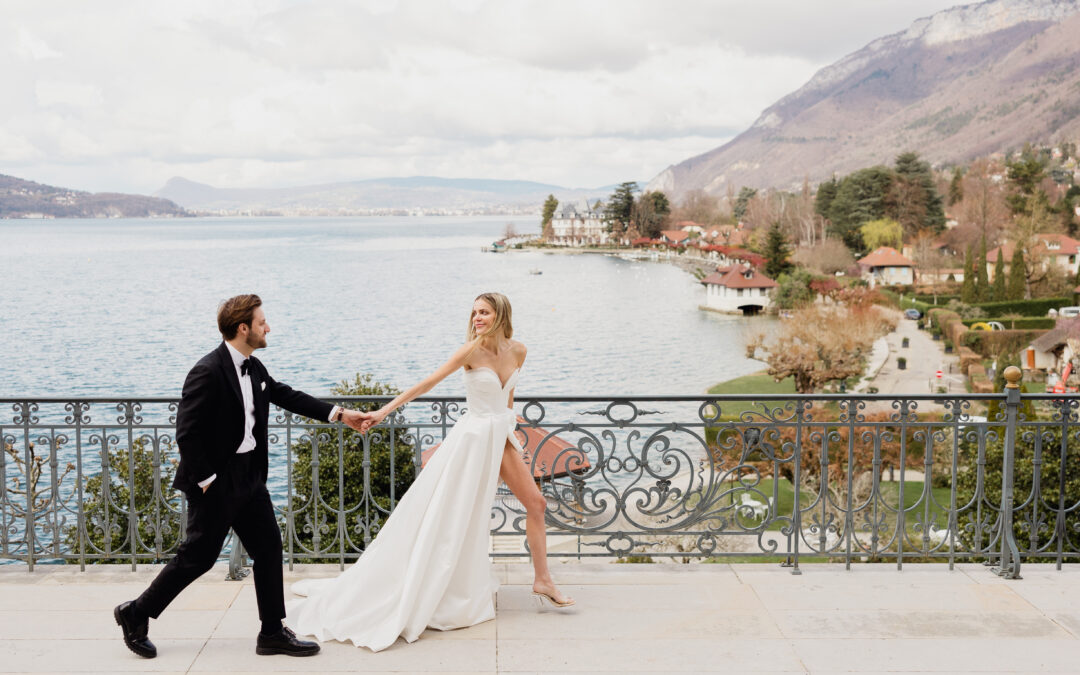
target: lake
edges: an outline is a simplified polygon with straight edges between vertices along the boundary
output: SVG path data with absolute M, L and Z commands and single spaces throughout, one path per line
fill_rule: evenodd
M 721 315 L 697 309 L 704 301 L 703 287 L 689 274 L 669 264 L 627 261 L 604 255 L 567 255 L 534 251 L 482 252 L 512 221 L 518 231 L 538 231 L 535 219 L 516 217 L 361 217 L 353 218 L 233 218 L 0 221 L 0 396 L 178 396 L 187 369 L 220 342 L 214 315 L 220 299 L 251 291 L 261 295 L 271 330 L 268 348 L 257 353 L 275 378 L 314 394 L 328 394 L 332 384 L 361 371 L 403 389 L 432 371 L 463 341 L 473 297 L 489 289 L 505 293 L 513 303 L 515 336 L 530 348 L 518 395 L 606 395 L 699 394 L 718 382 L 758 370 L 764 365 L 746 358 L 743 346 L 751 333 L 769 329 L 772 319 Z M 440 384 L 431 394 L 456 395 L 463 393 L 459 375 Z

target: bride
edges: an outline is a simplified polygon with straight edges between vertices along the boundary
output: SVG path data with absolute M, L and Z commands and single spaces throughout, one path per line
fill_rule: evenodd
M 561 594 L 552 580 L 546 560 L 545 500 L 519 453 L 523 451 L 514 434 L 516 418 L 512 409 L 514 390 L 526 353 L 525 345 L 512 339 L 510 300 L 500 293 L 484 293 L 476 298 L 470 316 L 467 341 L 441 367 L 378 410 L 367 414 L 364 430 L 379 423 L 396 408 L 425 393 L 463 366 L 468 409 L 448 434 L 358 561 L 335 579 L 297 581 L 291 590 L 305 598 L 288 603 L 285 622 L 298 633 L 324 640 L 350 641 L 378 652 L 393 644 L 399 636 L 414 642 L 427 627 L 446 630 L 474 625 L 495 618 L 493 595 L 497 588 L 488 553 L 490 510 L 500 477 L 526 509 L 526 535 L 534 569 L 533 596 L 537 603 L 561 608 L 573 605 L 575 601 Z

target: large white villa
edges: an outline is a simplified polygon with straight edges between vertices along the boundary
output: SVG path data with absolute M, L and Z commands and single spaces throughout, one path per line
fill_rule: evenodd
M 554 216 L 551 222 L 552 237 L 549 243 L 556 245 L 569 246 L 602 245 L 608 243 L 609 233 L 601 213 L 593 210 L 585 199 L 578 204 L 568 203 L 561 206 Z
M 700 281 L 706 288 L 706 301 L 705 308 L 730 313 L 755 314 L 768 308 L 771 303 L 771 289 L 779 285 L 774 281 L 750 266 L 735 265 L 728 267 L 721 267 Z

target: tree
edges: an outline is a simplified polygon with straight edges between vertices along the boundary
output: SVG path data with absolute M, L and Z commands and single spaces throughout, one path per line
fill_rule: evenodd
M 986 160 L 979 160 L 973 163 L 962 179 L 963 195 L 958 209 L 960 227 L 952 229 L 949 233 L 954 233 L 961 228 L 974 228 L 991 242 L 1000 241 L 1002 232 L 1008 223 L 1011 215 L 1010 210 L 1005 200 L 1005 188 L 997 179 L 1000 169 Z
M 1007 287 L 1007 296 L 1009 300 L 1020 300 L 1025 298 L 1027 291 L 1025 265 L 1025 261 L 1023 251 L 1019 245 L 1015 246 L 1013 256 L 1010 265 L 1009 275 Z M 1003 256 L 1003 248 L 1001 253 Z
M 884 218 L 864 223 L 859 229 L 863 241 L 868 250 L 873 250 L 882 246 L 889 246 L 899 249 L 902 245 L 904 231 L 899 223 L 891 218 Z
M 952 206 L 962 201 L 964 197 L 963 182 L 963 173 L 960 168 L 956 168 L 953 172 L 948 191 L 948 196 L 947 205 Z
M 984 238 L 981 243 L 980 254 L 976 262 L 977 268 L 976 296 L 978 302 L 988 302 L 990 299 L 991 291 L 988 279 L 986 256 L 987 258 L 986 241 Z
M 1003 249 L 999 249 L 995 266 L 995 270 L 990 300 L 997 302 L 1003 301 L 1007 299 L 1006 284 L 1006 276 L 1004 270 L 1004 253 Z
M 928 163 L 920 159 L 916 152 L 906 152 L 896 157 L 895 165 L 895 179 L 891 187 L 891 206 L 895 213 L 894 218 L 904 226 L 905 232 L 912 234 L 924 228 L 938 233 L 945 228 L 945 220 L 942 197 L 937 191 L 932 171 Z
M 376 428 L 368 432 L 368 457 L 371 465 L 365 466 L 364 435 L 345 427 L 340 450 L 336 433 L 327 437 L 311 435 L 293 443 L 293 497 L 291 506 L 294 516 L 292 528 L 285 522 L 280 523 L 287 541 L 328 555 L 312 562 L 337 561 L 331 556 L 338 551 L 352 547 L 341 539 L 347 535 L 353 544 L 363 549 L 364 539 L 375 536 L 392 507 L 391 493 L 399 500 L 416 477 L 416 459 L 414 441 L 407 429 Z M 370 374 L 357 374 L 352 381 L 344 380 L 332 389 L 334 396 L 373 395 L 391 398 L 400 392 L 392 386 L 375 381 Z M 319 499 L 314 498 L 315 458 L 312 447 L 312 436 L 318 441 L 317 447 Z M 356 514 L 337 515 L 356 508 L 372 514 L 359 522 Z M 360 410 L 375 410 L 380 404 L 372 402 L 354 406 Z M 315 545 L 316 531 L 319 539 L 317 551 Z M 365 489 L 365 472 L 368 476 Z
M 818 274 L 833 275 L 837 272 L 847 272 L 855 263 L 855 259 L 851 252 L 840 240 L 833 238 L 825 238 L 814 246 L 797 248 L 792 257 L 793 261 L 797 264 L 812 270 Z
M 550 241 L 552 237 L 551 224 L 554 215 L 559 203 L 552 193 L 548 197 L 544 202 L 542 214 L 542 236 L 545 241 Z
M 740 189 L 733 208 L 733 215 L 736 221 L 742 221 L 746 214 L 747 207 L 750 200 L 757 194 L 757 190 L 749 187 L 744 186 Z
M 845 379 L 862 373 L 875 340 L 895 328 L 897 321 L 895 314 L 872 304 L 872 291 L 857 289 L 847 298 L 841 298 L 838 305 L 816 305 L 796 311 L 791 320 L 783 321 L 774 337 L 767 342 L 763 334 L 752 338 L 747 345 L 747 358 L 763 358 L 768 364 L 768 374 L 778 381 L 793 376 L 798 393 L 810 394 L 828 381 Z
M 618 235 L 625 231 L 630 226 L 635 200 L 634 195 L 638 188 L 636 181 L 619 183 L 605 207 L 605 214 L 610 231 Z
M 687 220 L 704 225 L 717 225 L 727 221 L 726 213 L 722 210 L 718 199 L 702 190 L 698 189 L 687 192 L 679 206 L 673 210 L 671 217 L 677 221 Z
M 766 276 L 774 279 L 791 268 L 792 264 L 788 259 L 790 255 L 790 250 L 787 239 L 784 235 L 778 223 L 774 223 L 768 230 L 764 255 L 766 259 L 765 270 Z
M 964 263 L 964 278 L 962 283 L 961 296 L 961 301 L 966 304 L 971 304 L 976 302 L 977 296 L 976 279 L 974 265 L 974 258 L 972 248 L 969 246 L 965 254 Z
M 830 225 L 829 232 L 844 241 L 847 246 L 855 252 L 862 252 L 866 249 L 858 228 L 866 222 L 886 217 L 886 199 L 893 180 L 893 172 L 883 165 L 856 171 L 843 179 L 831 204 L 829 214 Z
M 1013 189 L 1012 193 L 1005 198 L 1013 214 L 1031 214 L 1036 202 L 1046 204 L 1047 200 L 1046 194 L 1041 190 L 1040 185 L 1045 175 L 1045 165 L 1035 153 L 1028 146 L 1017 161 L 1007 162 L 1008 176 L 1009 183 Z
M 839 182 L 835 176 L 830 179 L 819 184 L 815 198 L 814 208 L 816 213 L 823 219 L 827 220 L 831 211 L 832 203 L 836 196 L 839 186 Z
M 651 191 L 643 194 L 635 203 L 632 209 L 631 221 L 633 225 L 641 235 L 651 238 L 657 238 L 665 227 L 671 212 L 670 203 L 665 193 L 658 191 Z
M 814 294 L 810 287 L 810 283 L 814 280 L 814 276 L 804 269 L 795 268 L 789 272 L 780 274 L 776 279 L 778 285 L 773 292 L 773 301 L 779 309 L 793 309 L 800 308 L 810 303 L 814 298 Z

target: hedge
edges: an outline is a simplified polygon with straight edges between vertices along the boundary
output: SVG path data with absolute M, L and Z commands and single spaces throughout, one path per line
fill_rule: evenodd
M 996 318 L 962 319 L 963 323 L 969 327 L 977 323 L 987 323 L 993 321 L 1001 322 L 1008 329 L 1050 329 L 1055 327 L 1056 323 L 1056 319 L 1049 317 L 1024 317 L 1020 318 Z
M 994 358 L 1004 353 L 1018 352 L 1022 351 L 1036 338 L 1046 333 L 1046 330 L 1009 330 L 997 331 L 969 330 L 963 334 L 962 344 L 987 358 Z
M 1028 317 L 1045 317 L 1050 309 L 1057 309 L 1063 306 L 1070 306 L 1074 303 L 1072 297 L 1061 297 L 1057 298 L 1044 298 L 1040 299 L 979 303 L 972 305 L 983 309 L 989 316 L 999 316 L 1009 314 L 1017 314 Z
M 949 295 L 939 294 L 937 295 L 915 295 L 914 298 L 917 301 L 926 303 L 931 305 L 946 306 L 952 299 L 960 300 L 960 295 Z

